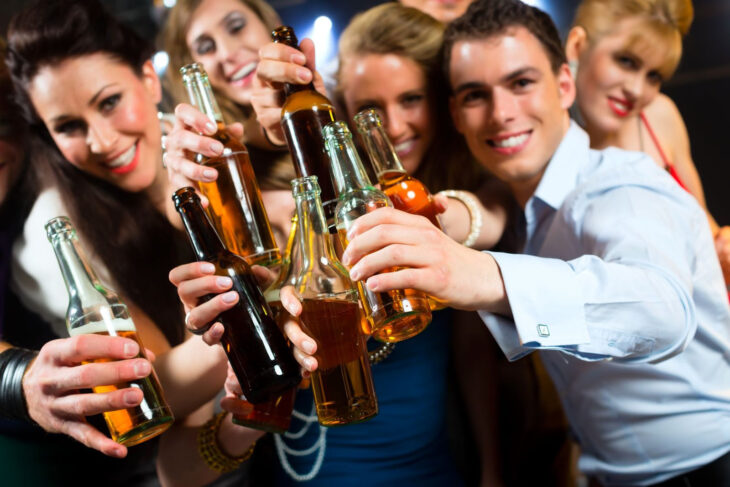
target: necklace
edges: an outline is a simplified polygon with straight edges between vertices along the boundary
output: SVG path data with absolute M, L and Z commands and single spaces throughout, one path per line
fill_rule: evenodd
M 391 354 L 395 348 L 395 343 L 386 342 L 382 344 L 375 350 L 369 352 L 369 360 L 371 365 L 375 365 L 381 362 L 387 358 Z

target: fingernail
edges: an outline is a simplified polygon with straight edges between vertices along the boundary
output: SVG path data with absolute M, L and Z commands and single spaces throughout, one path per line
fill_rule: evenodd
M 228 277 L 218 277 L 216 280 L 217 285 L 221 288 L 225 289 L 229 288 L 232 284 L 232 280 Z
M 222 295 L 222 299 L 224 303 L 232 303 L 236 301 L 238 297 L 238 293 L 235 291 L 230 291 Z
M 350 257 L 350 256 L 346 249 L 344 253 L 343 253 L 341 261 L 343 265 L 348 266 L 349 266 L 351 258 Z
M 303 82 L 307 82 L 310 81 L 310 71 L 304 68 L 300 68 L 302 69 L 297 69 L 296 73 L 299 80 Z
M 367 280 L 366 284 L 368 288 L 372 291 L 377 291 L 379 288 L 379 284 L 378 279 L 374 276 Z
M 348 230 L 346 234 L 346 237 L 349 243 L 355 236 L 355 231 L 354 227 Z
M 315 365 L 315 360 L 311 358 L 306 358 L 305 360 L 304 358 L 305 365 L 308 370 L 311 371 L 314 369 Z
M 210 274 L 215 272 L 215 266 L 211 263 L 207 263 L 207 262 L 201 264 L 201 270 L 203 273 Z
M 356 281 L 360 280 L 361 276 L 361 273 L 358 265 L 355 265 L 349 272 L 351 280 Z
M 128 342 L 130 343 L 125 343 L 123 351 L 125 357 L 132 357 L 136 356 L 139 352 L 139 348 L 137 344 L 133 342 Z
M 215 152 L 217 154 L 221 153 L 224 149 L 223 144 L 217 141 L 211 143 L 210 146 L 211 151 Z
M 211 122 L 207 122 L 209 123 L 206 123 L 205 128 L 209 134 L 214 134 L 217 132 L 217 128 L 216 125 Z
M 216 171 L 211 169 L 206 169 L 203 171 L 203 175 L 206 180 L 211 181 L 215 180 L 215 179 L 217 175 Z
M 124 454 L 124 449 L 122 448 L 114 448 L 112 452 L 114 456 L 119 458 L 123 458 Z
M 306 57 L 301 53 L 296 53 L 291 56 L 291 60 L 293 63 L 300 64 L 305 64 L 306 62 Z
M 139 403 L 137 395 L 138 394 L 134 391 L 128 391 L 124 393 L 123 398 L 124 403 L 129 406 L 134 406 Z
M 312 341 L 306 340 L 305 339 L 302 343 L 302 347 L 305 352 L 309 354 L 313 354 L 315 349 L 315 345 Z
M 150 370 L 150 366 L 149 362 L 145 361 L 140 361 L 134 364 L 134 371 L 137 376 L 142 377 L 146 376 L 149 374 Z

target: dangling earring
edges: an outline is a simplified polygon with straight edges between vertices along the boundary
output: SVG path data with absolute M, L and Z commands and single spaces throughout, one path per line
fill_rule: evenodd
M 579 65 L 577 58 L 573 60 L 570 60 L 568 63 L 569 69 L 573 78 L 575 81 L 577 77 L 577 73 Z

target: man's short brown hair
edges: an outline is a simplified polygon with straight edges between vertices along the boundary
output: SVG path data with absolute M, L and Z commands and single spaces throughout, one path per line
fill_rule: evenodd
M 539 40 L 549 59 L 552 68 L 555 73 L 566 61 L 565 52 L 556 27 L 548 14 L 519 0 L 477 0 L 472 3 L 464 14 L 449 24 L 444 34 L 444 40 L 442 48 L 442 66 L 446 75 L 446 79 L 450 79 L 449 73 L 451 54 L 454 45 L 459 41 L 484 39 L 504 33 L 510 28 L 523 27 Z

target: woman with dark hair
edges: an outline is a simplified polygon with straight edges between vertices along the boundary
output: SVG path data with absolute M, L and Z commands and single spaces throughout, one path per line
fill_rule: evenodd
M 28 121 L 30 157 L 42 183 L 39 194 L 13 250 L 12 287 L 26 307 L 35 311 L 51 325 L 50 342 L 33 345 L 41 350 L 26 372 L 21 386 L 29 417 L 48 432 L 62 432 L 110 456 L 124 457 L 128 449 L 110 440 L 85 421 L 85 416 L 138 404 L 142 396 L 133 388 L 105 394 L 86 394 L 78 390 L 107 384 L 110 376 L 127 380 L 150 374 L 151 367 L 145 359 L 82 365 L 97 356 L 124 360 L 126 339 L 118 337 L 67 337 L 64 320 L 67 295 L 55 259 L 43 231 L 43 224 L 52 217 L 67 213 L 76 225 L 82 244 L 92 256 L 93 265 L 104 281 L 119 291 L 130 310 L 142 342 L 157 355 L 156 369 L 176 417 L 188 416 L 216 394 L 225 379 L 225 357 L 221 349 L 206 347 L 198 337 L 183 342 L 183 313 L 173 287 L 168 284 L 167 273 L 178 262 L 190 260 L 184 236 L 169 223 L 178 219 L 168 204 L 172 189 L 162 160 L 156 104 L 160 98 L 160 85 L 149 58 L 151 47 L 111 17 L 95 0 L 38 1 L 13 17 L 9 30 L 7 60 L 21 110 Z M 71 462 L 79 482 L 98 483 L 100 476 L 86 477 L 84 469 Z M 142 456 L 146 475 L 154 479 L 153 452 Z M 146 447 L 135 447 L 131 453 L 156 448 L 153 441 Z M 121 475 L 103 483 L 125 482 Z M 196 356 L 195 367 L 191 367 L 189 356 Z M 25 325 L 11 322 L 13 328 Z M 199 414 L 210 415 L 209 408 Z M 187 393 L 194 387 L 196 395 Z

